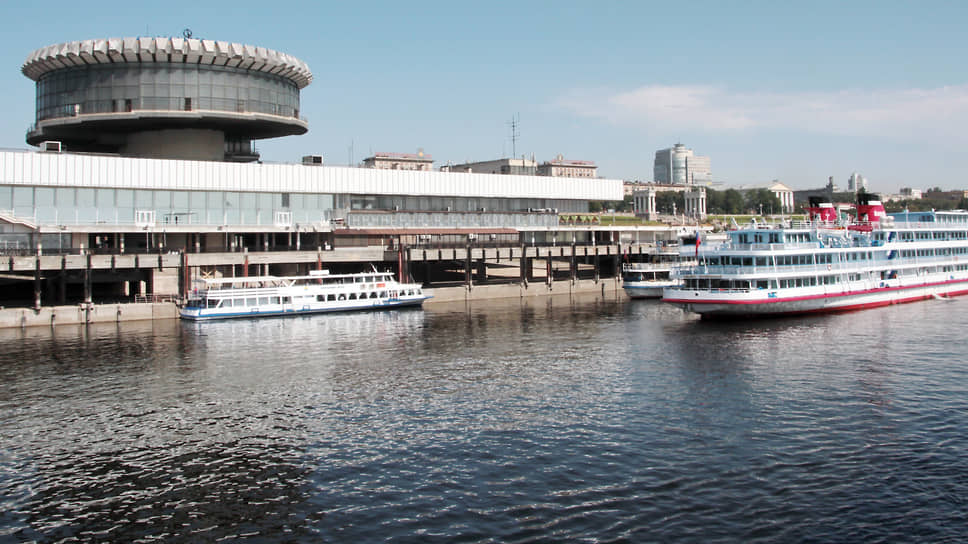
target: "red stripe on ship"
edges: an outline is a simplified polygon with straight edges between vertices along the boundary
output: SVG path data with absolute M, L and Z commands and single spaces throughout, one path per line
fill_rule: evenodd
M 867 290 L 825 295 L 815 295 L 795 297 L 773 298 L 750 300 L 722 300 L 694 299 L 662 299 L 663 302 L 674 303 L 707 304 L 718 304 L 749 305 L 781 303 L 806 300 L 843 298 L 875 293 L 916 289 L 945 285 L 949 285 L 968 282 L 968 280 L 950 280 L 948 281 L 922 284 L 917 286 L 877 288 Z M 893 300 L 871 303 L 865 303 L 859 306 L 870 304 L 879 306 L 924 299 L 933 296 L 929 295 L 920 295 L 906 299 Z M 968 294 L 968 289 L 946 293 L 949 296 Z M 838 308 L 849 308 L 845 306 Z

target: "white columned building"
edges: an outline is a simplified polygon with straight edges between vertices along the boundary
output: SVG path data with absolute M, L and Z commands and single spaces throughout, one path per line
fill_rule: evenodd
M 641 190 L 637 190 L 633 192 L 633 202 L 634 212 L 636 216 L 643 217 L 648 220 L 656 220 L 658 217 L 656 201 L 657 190 L 652 188 Z
M 794 210 L 794 191 L 788 186 L 777 180 L 774 180 L 768 188 L 777 198 L 780 202 L 781 208 L 781 213 L 792 213 Z
M 704 188 L 699 187 L 685 193 L 685 215 L 699 219 L 705 219 L 706 215 L 706 193 Z

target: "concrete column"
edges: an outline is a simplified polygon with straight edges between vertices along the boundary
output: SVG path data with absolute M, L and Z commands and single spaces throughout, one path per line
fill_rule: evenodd
M 594 251 L 594 279 L 596 283 L 600 280 L 600 267 L 599 248 L 595 246 Z
M 66 256 L 63 256 L 61 263 L 61 270 L 59 276 L 58 295 L 59 293 L 59 305 L 66 305 L 67 278 L 66 265 Z
M 480 284 L 485 284 L 487 281 L 487 269 L 486 260 L 482 258 L 477 265 L 477 282 Z
M 92 264 L 92 256 L 89 252 L 86 259 L 86 265 L 84 271 L 84 303 L 91 303 L 92 299 L 92 280 L 91 276 Z
M 572 251 L 570 259 L 570 271 L 571 279 L 573 282 L 577 280 L 578 271 L 578 267 L 576 250 L 576 246 L 574 241 L 571 247 Z
M 35 259 L 34 289 L 34 310 L 40 310 L 41 306 L 41 271 L 40 273 L 41 265 L 41 259 L 39 255 Z

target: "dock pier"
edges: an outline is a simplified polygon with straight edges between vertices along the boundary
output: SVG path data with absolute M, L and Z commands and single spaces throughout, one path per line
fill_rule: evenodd
M 420 282 L 436 296 L 427 303 L 448 302 L 602 291 L 618 297 L 621 293 L 620 274 L 622 260 L 635 260 L 653 250 L 650 244 L 594 244 L 487 246 L 467 245 L 460 247 L 381 246 L 289 251 L 247 251 L 211 252 L 183 251 L 101 254 L 80 250 L 78 254 L 44 255 L 42 250 L 31 256 L 11 256 L 0 260 L 0 278 L 21 293 L 22 303 L 0 308 L 0 328 L 167 318 L 178 317 L 174 306 L 190 293 L 193 278 L 206 277 L 282 276 L 307 274 L 312 270 L 327 269 L 336 272 L 356 271 L 372 266 L 397 273 L 399 277 Z

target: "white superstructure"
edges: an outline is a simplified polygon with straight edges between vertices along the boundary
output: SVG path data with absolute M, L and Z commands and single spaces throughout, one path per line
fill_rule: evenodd
M 235 318 L 296 315 L 315 313 L 384 309 L 407 306 L 418 306 L 431 296 L 424 293 L 420 284 L 398 283 L 391 272 L 371 272 L 351 274 L 330 274 L 326 271 L 318 271 L 306 276 L 280 277 L 269 276 L 196 280 L 187 304 L 179 310 L 182 318 L 195 321 Z

